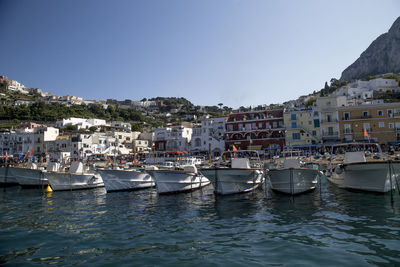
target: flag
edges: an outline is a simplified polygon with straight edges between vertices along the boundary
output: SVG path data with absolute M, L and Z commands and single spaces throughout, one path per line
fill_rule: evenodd
M 30 149 L 31 155 L 35 154 L 33 152 L 33 148 Z
M 364 129 L 364 137 L 369 137 L 369 135 L 365 127 Z
M 134 165 L 137 165 L 136 159 L 134 159 Z
M 29 150 L 28 150 L 25 155 L 25 158 L 27 158 L 29 154 Z
M 6 151 L 6 159 L 8 162 L 8 153 Z
M 237 147 L 236 149 L 235 145 L 233 145 L 233 151 L 237 151 Z

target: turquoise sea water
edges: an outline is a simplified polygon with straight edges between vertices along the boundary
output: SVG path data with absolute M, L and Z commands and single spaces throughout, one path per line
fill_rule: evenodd
M 200 191 L 176 195 L 158 196 L 155 189 L 107 194 L 104 188 L 94 190 L 57 192 L 46 196 L 40 189 L 0 188 L 0 265 L 21 266 L 37 265 L 130 266 L 250 266 L 400 266 L 400 199 L 397 191 L 393 192 L 394 204 L 390 202 L 390 194 L 378 194 L 351 192 L 339 189 L 325 181 L 319 190 L 292 198 L 263 189 L 247 194 L 214 197 L 211 186 Z

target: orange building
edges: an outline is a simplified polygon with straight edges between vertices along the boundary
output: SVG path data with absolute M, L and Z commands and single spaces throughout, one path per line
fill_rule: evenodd
M 400 103 L 385 103 L 383 104 L 368 104 L 356 106 L 347 106 L 338 108 L 340 134 L 343 138 L 343 141 L 354 141 L 367 140 L 369 139 L 383 144 L 387 144 L 400 141 Z M 367 133 L 367 137 L 365 133 L 365 129 Z

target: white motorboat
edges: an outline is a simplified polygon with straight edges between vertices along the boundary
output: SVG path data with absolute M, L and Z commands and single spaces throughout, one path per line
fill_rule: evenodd
M 330 168 L 330 175 L 326 178 L 331 182 L 342 188 L 383 193 L 388 192 L 395 189 L 396 179 L 398 179 L 400 171 L 400 161 L 389 161 L 384 156 L 379 145 L 375 143 L 351 143 L 332 146 L 332 154 Z M 344 150 L 344 160 L 340 163 L 337 159 L 339 157 L 335 152 L 341 151 Z
M 184 166 L 183 169 L 159 169 L 156 167 L 149 167 L 145 170 L 152 176 L 156 183 L 156 189 L 159 194 L 164 194 L 186 192 L 196 190 L 210 184 L 210 181 L 200 173 L 199 173 L 194 165 L 190 165 L 188 166 Z
M 248 151 L 241 150 L 234 152 L 224 152 L 223 158 L 230 155 L 230 162 L 225 165 L 221 162 L 216 166 L 209 168 L 203 168 L 199 171 L 210 180 L 214 187 L 214 193 L 223 195 L 248 192 L 257 188 L 263 181 L 263 176 L 264 174 L 262 165 L 258 154 L 254 151 Z M 255 161 L 252 167 L 250 159 L 256 160 Z M 250 157 L 254 152 L 256 157 Z
M 104 187 L 103 181 L 100 175 L 86 170 L 81 162 L 72 162 L 68 172 L 58 171 L 50 171 L 44 172 L 47 178 L 53 191 L 72 190 L 87 189 L 100 187 Z
M 16 179 L 11 175 L 10 171 L 10 167 L 6 167 L 2 166 L 4 167 L 0 167 L 0 186 L 5 186 L 18 185 L 18 183 Z
M 38 168 L 38 166 L 34 163 L 30 161 L 29 161 L 26 166 L 27 167 L 9 167 L 9 172 L 11 176 L 15 178 L 19 185 L 23 187 L 38 187 L 42 186 L 43 187 L 48 185 L 48 181 L 46 177 L 44 175 L 44 168 Z
M 270 182 L 272 190 L 287 194 L 294 195 L 306 192 L 312 190 L 314 190 L 318 182 L 318 178 L 321 174 L 316 165 L 310 164 L 307 166 L 302 166 L 299 158 L 293 157 L 285 158 L 283 162 L 283 166 L 268 171 L 268 175 Z
M 120 169 L 122 170 L 112 169 L 100 169 L 96 171 L 101 175 L 107 192 L 118 191 L 123 191 L 141 189 L 152 187 L 156 184 L 155 183 L 151 176 L 148 173 L 131 169 L 126 170 Z

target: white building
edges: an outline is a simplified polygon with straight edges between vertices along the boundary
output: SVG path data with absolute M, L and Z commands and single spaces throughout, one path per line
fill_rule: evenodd
M 206 119 L 202 121 L 201 125 L 193 128 L 191 147 L 191 151 L 208 152 L 211 144 L 211 150 L 214 156 L 221 155 L 225 150 L 225 143 L 224 139 L 225 131 L 226 117 L 221 118 L 216 118 Z
M 59 130 L 58 128 L 43 126 L 44 127 L 40 127 L 34 128 L 34 153 L 37 154 L 44 153 L 48 151 L 47 142 L 50 141 L 55 141 L 57 137 L 59 134 Z
M 108 123 L 110 126 L 115 127 L 120 127 L 123 131 L 128 132 L 130 132 L 132 127 L 131 128 L 131 124 L 129 123 L 124 122 L 120 121 L 112 121 Z
M 25 94 L 28 94 L 29 92 L 24 85 L 16 81 L 12 80 L 10 80 L 8 86 L 8 90 L 18 92 Z
M 320 128 L 320 134 L 322 138 L 323 142 L 330 142 L 340 140 L 339 123 L 338 107 L 347 106 L 347 96 L 337 96 L 334 94 L 326 97 L 318 97 L 316 101 L 317 111 L 319 112 Z
M 188 128 L 180 125 L 177 126 L 156 128 L 154 134 L 155 132 L 155 151 L 189 151 L 189 144 L 191 140 L 192 132 L 192 128 Z
M 0 155 L 5 156 L 6 152 L 10 155 L 18 156 L 19 155 L 23 155 L 27 152 L 30 152 L 30 149 L 34 147 L 34 133 L 31 131 L 14 131 L 10 132 L 6 132 L 0 133 Z
M 93 126 L 102 126 L 107 125 L 106 121 L 102 119 L 98 119 L 90 118 L 92 119 L 77 118 L 71 117 L 69 118 L 61 120 L 63 121 L 58 121 L 56 122 L 56 126 L 60 128 L 63 127 L 65 127 L 69 125 L 73 125 L 77 127 L 78 130 L 83 129 L 88 129 Z

